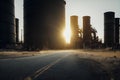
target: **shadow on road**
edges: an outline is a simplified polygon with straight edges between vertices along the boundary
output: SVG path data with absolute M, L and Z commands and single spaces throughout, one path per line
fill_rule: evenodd
M 69 59 L 63 60 L 54 66 L 53 66 L 48 70 L 38 77 L 34 79 L 30 79 L 30 78 L 24 80 L 111 80 L 111 78 L 109 74 L 106 70 L 104 66 L 98 62 L 97 62 L 94 60 L 81 58 L 77 57 L 79 58 L 75 57 L 77 56 L 73 57 L 69 56 Z

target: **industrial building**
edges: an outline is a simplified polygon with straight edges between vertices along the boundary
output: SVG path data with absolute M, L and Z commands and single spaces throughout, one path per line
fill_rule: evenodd
M 83 48 L 91 48 L 91 42 L 92 38 L 91 33 L 91 27 L 90 20 L 90 16 L 83 16 Z
M 102 42 L 96 34 L 97 32 L 98 31 L 94 28 L 92 26 L 90 23 L 90 16 L 83 16 L 83 48 L 88 49 L 89 48 L 93 49 L 94 48 L 95 49 L 103 47 L 102 46 Z
M 8 48 L 12 48 L 14 46 L 15 42 L 15 30 L 14 23 L 15 25 L 14 16 L 14 0 L 0 0 L 0 48 L 4 48 L 2 49 Z
M 113 46 L 115 42 L 115 36 L 114 38 L 115 29 L 114 31 L 115 25 L 115 13 L 113 12 L 108 12 L 104 13 L 104 43 L 106 47 L 113 47 Z
M 64 0 L 24 0 L 24 45 L 26 49 L 39 49 L 48 48 L 53 49 L 64 48 L 64 44 L 65 44 L 64 38 L 62 34 L 64 29 L 65 29 L 65 4 L 66 4 Z
M 71 47 L 76 49 L 77 48 L 82 48 L 86 49 L 91 48 L 100 48 L 102 44 L 102 41 L 98 39 L 100 38 L 96 35 L 97 31 L 94 27 L 93 29 L 90 23 L 90 16 L 83 16 L 83 30 L 81 29 L 80 28 L 78 24 L 78 16 L 74 15 L 70 17 L 70 21 L 71 31 L 72 36 L 71 34 Z

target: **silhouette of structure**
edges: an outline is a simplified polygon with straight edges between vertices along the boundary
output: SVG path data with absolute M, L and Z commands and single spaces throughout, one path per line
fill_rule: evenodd
M 15 23 L 14 18 L 14 0 L 0 0 L 0 11 L 1 9 L 0 14 L 0 48 L 4 48 L 2 49 L 7 48 L 12 48 L 10 47 L 14 46 L 15 42 L 15 32 L 14 21 Z
M 19 19 L 17 17 L 15 20 L 16 32 L 16 43 L 19 43 Z
M 91 27 L 90 20 L 90 16 L 83 16 L 83 48 L 91 48 L 91 42 L 92 38 L 91 33 Z
M 80 40 L 79 35 L 79 29 L 78 20 L 78 16 L 74 16 L 76 15 L 70 17 L 71 33 L 72 33 L 71 38 L 71 46 L 74 48 L 78 48 L 80 44 L 79 43 Z
M 96 48 L 94 49 L 99 48 L 100 48 L 102 44 L 102 42 L 103 41 L 99 40 L 99 37 L 96 35 L 97 31 L 94 27 L 93 29 L 90 23 L 90 16 L 83 16 L 83 48 L 87 49 L 90 48 Z
M 94 27 L 93 29 L 91 25 L 91 37 L 92 35 L 91 44 L 91 48 L 96 48 L 94 49 L 99 48 L 103 47 L 102 46 L 102 39 L 101 41 L 97 35 L 96 36 L 97 31 Z
M 115 42 L 115 37 L 113 36 L 115 36 L 114 32 L 115 34 L 115 28 L 114 30 L 115 26 L 115 13 L 113 12 L 107 12 L 105 13 L 104 14 L 104 43 L 106 47 L 113 47 L 113 46 Z
M 83 19 L 83 30 L 79 28 L 78 21 L 78 16 L 74 16 L 76 15 L 70 17 L 71 29 L 72 34 L 71 37 L 71 44 L 72 48 L 100 48 L 102 44 L 102 41 L 98 39 L 100 38 L 96 35 L 97 31 L 94 27 L 93 29 L 90 23 L 90 16 L 84 16 Z
M 51 49 L 62 48 L 64 47 L 64 44 L 65 42 L 62 35 L 63 31 L 65 27 L 65 4 L 66 4 L 64 0 L 24 0 L 24 42 L 25 48 L 30 49 L 34 49 L 32 50 L 39 49 L 46 48 L 46 47 Z
M 115 44 L 117 44 L 118 46 L 119 42 L 119 32 L 120 22 L 120 18 L 115 18 Z

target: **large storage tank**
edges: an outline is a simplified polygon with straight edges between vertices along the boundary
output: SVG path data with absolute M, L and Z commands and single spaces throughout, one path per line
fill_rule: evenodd
M 90 48 L 91 46 L 91 42 L 92 38 L 91 33 L 91 27 L 90 20 L 90 16 L 83 16 L 83 47 L 86 48 Z
M 71 36 L 71 44 L 73 48 L 77 48 L 79 44 L 78 41 L 79 43 L 79 29 L 78 20 L 78 16 L 74 15 L 70 17 L 70 21 L 71 31 L 72 35 Z
M 115 43 L 118 44 L 119 44 L 119 35 L 120 31 L 119 33 L 120 25 L 120 18 L 115 18 Z
M 74 15 L 70 17 L 70 21 L 71 27 L 76 26 L 78 26 L 78 16 Z
M 0 48 L 6 48 L 10 47 L 8 48 L 13 47 L 11 46 L 15 43 L 15 39 L 14 26 L 14 0 L 0 0 Z
M 76 15 L 70 17 L 70 23 L 72 35 L 71 37 L 73 38 L 78 37 L 79 26 L 78 25 L 78 16 L 74 16 Z
M 65 1 L 63 0 L 24 0 L 24 39 L 25 47 L 28 49 L 32 49 L 30 48 L 35 49 L 40 48 L 40 49 L 44 47 L 53 48 L 63 48 L 63 45 L 65 41 L 64 40 L 62 34 L 65 27 Z
M 104 42 L 107 48 L 108 47 L 113 47 L 115 39 L 114 34 L 115 36 L 114 32 L 115 33 L 114 29 L 115 27 L 115 13 L 113 12 L 107 12 L 105 13 L 104 14 Z

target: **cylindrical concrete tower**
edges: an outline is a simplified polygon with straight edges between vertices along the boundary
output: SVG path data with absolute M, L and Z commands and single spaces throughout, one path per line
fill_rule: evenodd
M 73 16 L 70 17 L 70 22 L 71 26 L 78 26 L 78 16 L 73 15 Z
M 25 47 L 28 49 L 37 49 L 37 48 L 41 49 L 45 47 L 52 48 L 63 48 L 63 46 L 64 42 L 65 42 L 63 38 L 62 33 L 65 27 L 65 1 L 63 0 L 24 0 L 24 37 Z
M 90 16 L 83 16 L 83 47 L 86 48 L 90 48 L 91 44 L 91 38 L 92 40 L 91 31 L 91 27 L 90 20 Z
M 74 37 L 78 36 L 78 32 L 79 28 L 78 23 L 78 16 L 71 16 L 70 19 L 70 23 L 72 35 Z
M 105 13 L 104 14 L 104 42 L 107 48 L 108 47 L 113 47 L 115 39 L 114 34 L 115 36 L 114 32 L 115 33 L 114 29 L 115 27 L 115 13 L 113 12 L 107 12 Z
M 76 43 L 78 42 L 79 36 L 79 29 L 78 20 L 78 16 L 74 15 L 70 17 L 70 21 L 71 31 L 71 46 L 74 48 L 78 47 L 76 46 L 80 44 Z
M 120 24 L 120 18 L 115 18 L 115 43 L 118 44 L 119 44 L 119 36 Z
M 0 48 L 10 48 L 14 45 L 15 41 L 15 30 L 14 27 L 15 29 L 14 24 L 14 0 L 0 0 Z

